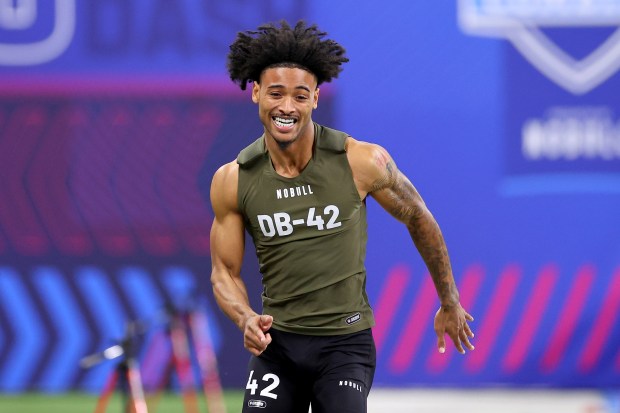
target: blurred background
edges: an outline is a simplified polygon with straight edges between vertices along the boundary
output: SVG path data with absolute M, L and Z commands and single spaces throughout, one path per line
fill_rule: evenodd
M 174 315 L 200 313 L 203 343 L 214 351 L 222 388 L 234 391 L 245 387 L 247 359 L 240 332 L 219 312 L 210 289 L 209 231 L 212 218 L 208 192 L 213 172 L 263 132 L 249 93 L 241 91 L 227 78 L 226 52 L 237 32 L 282 19 L 315 23 L 346 48 L 350 60 L 337 80 L 323 86 L 314 120 L 385 147 L 422 195 L 444 231 L 464 307 L 474 316 L 475 351 L 463 357 L 451 348 L 439 356 L 432 321 L 438 303 L 432 282 L 404 227 L 369 199 L 368 292 L 378 321 L 374 331 L 378 354 L 374 406 L 392 411 L 432 410 L 457 399 L 462 411 L 484 411 L 499 393 L 499 404 L 532 402 L 531 391 L 575 409 L 547 407 L 545 411 L 620 412 L 620 89 L 620 0 L 327 1 L 323 0 L 0 0 L 0 406 L 21 394 L 99 393 L 118 364 L 113 359 L 82 366 L 80 360 L 126 340 L 129 325 L 140 325 L 134 356 L 141 364 L 145 384 L 168 374 L 149 367 L 167 365 L 173 352 L 167 339 Z M 248 244 L 243 272 L 255 308 L 260 310 L 260 279 L 252 246 Z M 181 386 L 173 376 L 168 386 Z M 431 403 L 418 406 L 427 394 Z

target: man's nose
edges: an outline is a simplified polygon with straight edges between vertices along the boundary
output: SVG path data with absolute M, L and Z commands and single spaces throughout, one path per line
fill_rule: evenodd
M 292 97 L 284 97 L 281 102 L 280 109 L 284 114 L 292 114 L 295 110 L 294 102 Z

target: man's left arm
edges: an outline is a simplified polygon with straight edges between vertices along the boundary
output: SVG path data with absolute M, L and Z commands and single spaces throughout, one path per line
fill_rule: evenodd
M 463 346 L 471 351 L 475 348 L 468 339 L 474 336 L 466 321 L 473 321 L 473 317 L 462 308 L 459 299 L 459 295 L 452 272 L 451 265 L 446 244 L 439 226 L 420 195 L 408 178 L 398 170 L 393 160 L 386 150 L 379 146 L 355 141 L 352 146 L 353 152 L 349 156 L 358 187 L 366 187 L 364 192 L 372 196 L 384 209 L 401 222 L 405 224 L 416 247 L 427 267 L 434 283 L 441 305 L 435 317 L 435 329 L 438 339 L 438 350 L 443 353 L 445 349 L 445 334 L 449 335 L 460 354 L 465 352 Z

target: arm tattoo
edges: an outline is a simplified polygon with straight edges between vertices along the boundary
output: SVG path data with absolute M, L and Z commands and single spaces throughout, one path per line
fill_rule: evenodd
M 391 186 L 395 181 L 398 174 L 398 171 L 394 162 L 386 152 L 381 151 L 375 154 L 375 163 L 379 170 L 383 170 L 383 173 L 372 185 L 369 192 L 371 192 L 387 188 Z
M 411 237 L 430 273 L 442 305 L 447 306 L 458 303 L 459 297 L 452 273 L 450 261 L 446 245 L 440 229 L 436 221 L 428 210 L 415 188 L 404 175 L 399 172 L 391 159 L 385 166 L 386 172 L 373 186 L 373 190 L 385 189 L 388 199 L 386 210 L 400 221 L 406 224 Z
M 385 173 L 373 183 L 369 192 L 380 190 L 389 187 L 395 180 L 397 171 L 394 163 L 391 161 L 385 165 Z
M 385 171 L 383 175 L 375 181 L 371 188 L 370 192 L 382 190 L 386 190 L 389 201 L 386 206 L 388 212 L 400 221 L 408 225 L 425 212 L 419 207 L 423 205 L 417 192 L 413 186 L 400 172 L 393 161 L 388 158 L 385 162 Z M 378 164 L 383 159 L 377 159 Z

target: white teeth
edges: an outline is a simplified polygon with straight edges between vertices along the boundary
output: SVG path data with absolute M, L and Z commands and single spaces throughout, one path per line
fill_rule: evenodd
M 287 127 L 291 127 L 295 124 L 295 119 L 291 118 L 289 118 L 273 117 L 274 121 L 276 125 L 277 126 L 282 128 Z

